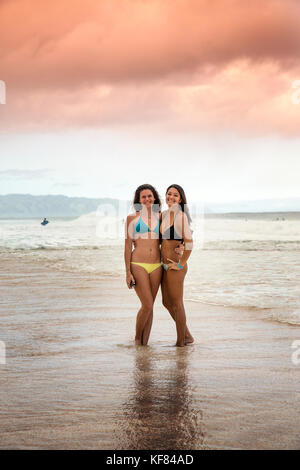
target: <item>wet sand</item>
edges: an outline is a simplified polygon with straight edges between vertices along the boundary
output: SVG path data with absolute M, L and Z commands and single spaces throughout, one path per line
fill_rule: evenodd
M 175 326 L 168 313 L 161 305 L 161 296 L 157 298 L 153 328 L 148 347 L 137 347 L 133 345 L 136 312 L 139 304 L 135 293 L 127 289 L 123 279 L 59 272 L 29 260 L 10 258 L 1 262 L 0 272 L 1 326 L 0 340 L 6 343 L 6 365 L 0 365 L 1 399 L 1 449 L 277 449 L 300 449 L 299 396 L 300 365 L 293 365 L 291 343 L 300 338 L 300 327 L 257 319 L 256 309 L 250 310 L 212 306 L 191 302 L 185 302 L 189 327 L 196 340 L 193 345 L 182 348 L 175 348 Z

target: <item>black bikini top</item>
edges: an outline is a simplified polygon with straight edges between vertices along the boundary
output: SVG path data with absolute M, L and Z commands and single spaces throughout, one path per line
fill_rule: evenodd
M 184 240 L 181 235 L 178 235 L 174 227 L 174 221 L 173 223 L 169 228 L 165 230 L 163 234 L 162 235 L 160 231 L 160 240 L 165 239 L 171 240 L 175 240 L 182 243 L 184 242 Z
M 162 239 L 175 240 L 176 240 L 179 242 L 183 243 L 184 239 L 179 236 L 181 235 L 178 235 L 174 228 L 174 224 L 168 228 L 162 235 Z

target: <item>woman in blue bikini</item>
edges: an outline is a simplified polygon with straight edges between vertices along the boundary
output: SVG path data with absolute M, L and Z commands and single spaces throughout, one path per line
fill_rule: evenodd
M 158 194 L 155 188 L 147 183 L 138 187 L 135 192 L 133 204 L 136 212 L 128 216 L 126 222 L 125 248 L 124 253 L 126 272 L 126 281 L 128 288 L 135 286 L 135 290 L 141 302 L 141 307 L 137 314 L 135 344 L 138 345 L 147 345 L 151 329 L 153 318 L 153 306 L 160 285 L 162 272 L 159 235 L 161 202 Z

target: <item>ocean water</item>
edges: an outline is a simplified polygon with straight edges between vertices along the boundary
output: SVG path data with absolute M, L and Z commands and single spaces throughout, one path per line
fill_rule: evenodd
M 300 276 L 300 213 L 275 214 L 266 214 L 212 215 L 194 218 L 193 223 L 195 246 L 188 264 L 189 268 L 185 284 L 185 299 L 206 304 L 250 308 L 259 318 L 297 325 L 300 325 L 300 298 L 299 294 Z M 47 226 L 41 226 L 39 219 L 0 219 L 0 257 L 8 262 L 11 257 L 17 258 L 22 266 L 22 261 L 29 258 L 42 265 L 44 269 L 53 268 L 62 272 L 71 272 L 123 279 L 124 275 L 123 246 L 124 220 L 92 213 L 76 218 L 52 218 Z

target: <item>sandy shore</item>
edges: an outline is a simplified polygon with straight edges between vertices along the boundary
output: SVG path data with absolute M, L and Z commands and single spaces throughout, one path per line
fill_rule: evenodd
M 123 280 L 45 270 L 41 264 L 13 259 L 1 264 L 1 329 L 0 340 L 6 344 L 6 365 L 0 365 L 1 397 L 1 429 L 0 448 L 5 449 L 300 449 L 299 396 L 300 366 L 293 365 L 291 343 L 300 338 L 300 328 L 257 319 L 255 310 L 232 309 L 185 302 L 189 327 L 196 340 L 194 345 L 183 348 L 175 348 L 175 325 L 161 305 L 161 296 L 157 298 L 153 328 L 148 347 L 133 347 L 136 314 L 139 303 L 134 292 L 127 290 Z

